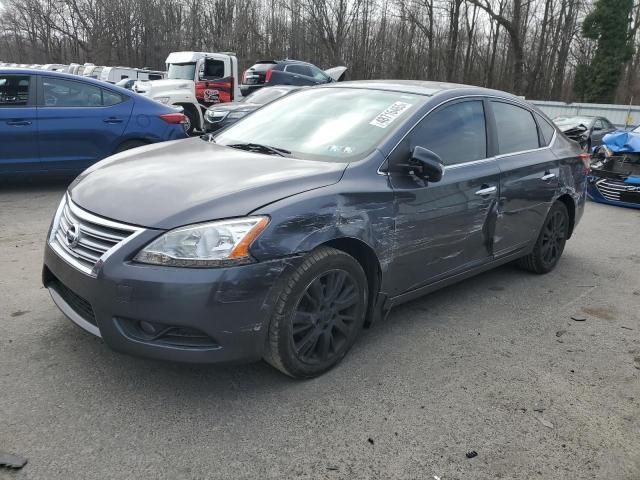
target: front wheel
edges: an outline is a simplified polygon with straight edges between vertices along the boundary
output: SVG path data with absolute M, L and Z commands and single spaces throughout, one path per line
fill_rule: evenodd
M 361 265 L 351 256 L 339 250 L 327 247 L 321 247 L 309 253 L 302 264 L 290 274 L 276 303 L 269 329 L 265 360 L 280 371 L 294 378 L 312 378 L 325 372 L 341 361 L 355 341 L 364 323 L 368 296 L 367 279 Z
M 569 216 L 566 206 L 560 202 L 556 202 L 552 206 L 546 218 L 543 226 L 533 250 L 530 254 L 522 258 L 517 261 L 518 266 L 526 270 L 539 274 L 547 273 L 554 269 L 562 254 L 565 246 L 569 231 Z

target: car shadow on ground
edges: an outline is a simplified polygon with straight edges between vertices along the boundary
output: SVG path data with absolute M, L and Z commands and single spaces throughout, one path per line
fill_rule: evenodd
M 74 384 L 86 394 L 88 384 L 98 385 L 94 395 L 100 395 L 100 390 L 104 388 L 110 391 L 127 388 L 128 395 L 136 395 L 141 402 L 149 395 L 167 395 L 166 385 L 172 385 L 174 394 L 180 396 L 181 401 L 212 401 L 233 396 L 233 391 L 253 392 L 257 397 L 304 387 L 315 382 L 324 386 L 332 384 L 343 384 L 346 377 L 355 374 L 352 370 L 359 370 L 363 359 L 372 352 L 384 352 L 384 346 L 399 335 L 409 335 L 433 328 L 432 321 L 428 312 L 446 309 L 462 296 L 482 294 L 487 289 L 487 285 L 508 284 L 514 276 L 529 275 L 508 265 L 448 287 L 400 306 L 390 312 L 388 317 L 364 331 L 353 349 L 340 366 L 320 378 L 301 382 L 287 377 L 263 362 L 246 365 L 195 365 L 164 362 L 134 357 L 112 351 L 100 339 L 92 337 L 73 325 L 52 306 L 48 311 L 52 317 L 43 320 L 49 322 L 50 326 L 42 338 L 43 350 L 48 352 L 48 361 L 51 362 L 51 351 L 57 359 L 53 361 L 67 371 L 62 376 L 69 376 L 68 388 L 75 388 Z M 133 394 L 127 386 L 140 386 L 139 392 Z M 435 322 L 446 322 L 451 320 L 440 318 Z
M 4 178 L 0 177 L 0 193 L 40 193 L 65 189 L 71 184 L 77 175 L 57 175 L 55 176 L 38 176 L 34 177 L 18 176 L 14 178 Z

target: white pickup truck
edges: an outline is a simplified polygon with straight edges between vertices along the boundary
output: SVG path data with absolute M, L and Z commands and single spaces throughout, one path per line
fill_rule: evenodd
M 134 91 L 164 104 L 182 106 L 188 122 L 185 126 L 189 134 L 195 129 L 204 130 L 204 113 L 208 107 L 214 104 L 239 100 L 242 96 L 239 86 L 238 75 L 238 63 L 235 54 L 227 52 L 215 53 L 186 51 L 170 53 L 166 60 L 167 68 L 167 79 L 147 82 L 137 82 L 134 87 Z

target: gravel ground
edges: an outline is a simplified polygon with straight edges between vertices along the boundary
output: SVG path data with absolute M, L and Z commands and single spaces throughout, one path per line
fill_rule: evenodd
M 539 277 L 506 266 L 395 309 L 387 320 L 366 331 L 340 367 L 318 379 L 300 382 L 288 379 L 264 364 L 218 368 L 159 363 L 113 353 L 99 340 L 78 329 L 56 309 L 40 283 L 43 244 L 49 221 L 63 192 L 64 184 L 0 186 L 0 450 L 28 456 L 29 462 L 21 471 L 0 470 L 0 478 L 31 479 L 392 479 L 640 479 L 640 211 L 590 204 L 556 271 Z M 464 454 L 474 449 L 479 455 L 469 460 Z

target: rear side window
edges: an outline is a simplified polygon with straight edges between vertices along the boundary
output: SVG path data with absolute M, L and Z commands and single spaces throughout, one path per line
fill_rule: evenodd
M 313 76 L 312 71 L 310 67 L 305 65 L 299 65 L 293 64 L 291 65 L 287 65 L 286 68 L 286 72 L 296 74 L 312 77 Z
M 43 102 L 45 107 L 97 107 L 114 105 L 127 99 L 123 96 L 114 92 L 86 83 L 57 78 L 51 78 L 43 77 Z
M 540 128 L 545 146 L 550 144 L 551 140 L 552 140 L 555 129 L 545 118 L 538 114 L 536 114 L 536 118 L 538 123 L 539 128 Z
M 126 97 L 118 93 L 110 91 L 111 90 L 101 89 L 102 93 L 102 106 L 110 106 L 115 105 L 121 103 L 126 100 Z M 126 83 L 129 87 L 135 80 L 132 80 Z
M 499 154 L 506 154 L 540 148 L 537 127 L 532 115 L 529 111 L 520 107 L 507 103 L 491 101 L 494 114 L 497 132 L 498 142 L 498 150 Z
M 411 147 L 420 146 L 431 150 L 440 156 L 445 165 L 450 165 L 483 159 L 487 156 L 487 147 L 484 109 L 482 101 L 475 100 L 462 102 L 443 107 L 422 120 L 412 132 Z
M 26 106 L 29 101 L 29 92 L 30 76 L 4 75 L 0 77 L 0 108 L 5 107 L 11 107 Z

